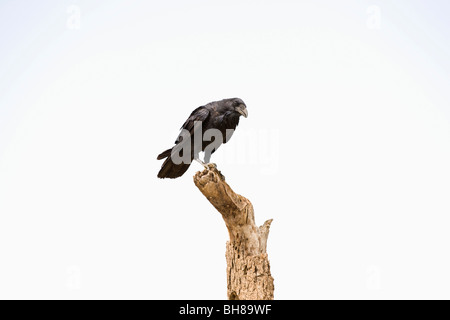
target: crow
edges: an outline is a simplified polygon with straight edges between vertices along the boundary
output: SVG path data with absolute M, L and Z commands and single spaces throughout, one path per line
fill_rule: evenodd
M 247 118 L 248 114 L 246 105 L 240 98 L 233 98 L 209 103 L 194 110 L 181 128 L 181 132 L 175 142 L 175 146 L 161 153 L 157 158 L 159 160 L 165 159 L 157 178 L 177 178 L 182 176 L 188 169 L 193 159 L 196 160 L 206 167 L 210 160 L 211 154 L 215 152 L 222 143 L 227 143 L 231 137 L 239 122 L 240 116 Z M 199 159 L 199 151 L 205 151 L 204 162 Z M 200 143 L 195 143 L 196 139 L 200 136 Z M 180 162 L 180 156 L 185 160 Z M 207 135 L 208 131 L 212 134 Z

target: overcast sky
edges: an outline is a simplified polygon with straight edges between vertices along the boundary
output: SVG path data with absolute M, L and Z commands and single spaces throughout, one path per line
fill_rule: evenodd
M 215 100 L 238 97 L 247 103 L 249 118 L 242 119 L 233 138 L 212 157 L 233 189 L 252 201 L 258 225 L 273 217 L 268 249 L 277 299 L 352 298 L 450 298 L 449 218 L 450 212 L 450 59 L 449 1 L 386 1 L 99 1 L 73 0 L 33 1 L 0 1 L 0 267 L 0 298 L 38 298 L 226 299 L 225 245 L 228 234 L 222 218 L 193 184 L 192 177 L 202 167 L 196 163 L 178 180 L 160 180 L 155 177 L 162 163 L 155 156 L 171 146 L 182 124 L 194 108 Z

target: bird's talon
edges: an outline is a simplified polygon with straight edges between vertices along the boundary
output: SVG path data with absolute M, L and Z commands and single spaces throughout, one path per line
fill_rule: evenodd
M 217 165 L 213 163 L 209 163 L 208 165 L 207 163 L 207 168 L 210 169 L 217 169 Z

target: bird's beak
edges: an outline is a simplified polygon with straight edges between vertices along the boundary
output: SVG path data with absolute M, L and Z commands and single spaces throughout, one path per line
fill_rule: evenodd
M 237 113 L 238 112 L 243 116 L 246 118 L 248 117 L 248 112 L 246 108 L 246 107 L 241 105 L 241 107 L 240 105 L 237 109 Z

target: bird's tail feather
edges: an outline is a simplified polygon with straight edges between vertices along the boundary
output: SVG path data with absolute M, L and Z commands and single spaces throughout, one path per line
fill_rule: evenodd
M 160 154 L 156 159 L 161 160 L 167 158 L 164 162 L 158 174 L 158 178 L 177 178 L 183 175 L 188 169 L 190 165 L 191 164 L 186 164 L 182 163 L 180 164 L 176 164 L 172 161 L 171 156 L 172 149 L 168 149 Z
M 165 151 L 158 155 L 157 160 L 161 160 L 166 158 L 170 156 L 172 151 L 172 147 L 171 149 L 169 149 Z
M 178 164 L 173 163 L 173 162 L 170 156 L 165 160 L 163 164 L 161 169 L 158 174 L 158 178 L 164 179 L 165 178 L 170 178 L 172 179 L 180 177 L 187 171 L 190 166 L 190 164 L 186 164 L 182 163 L 177 165 Z

